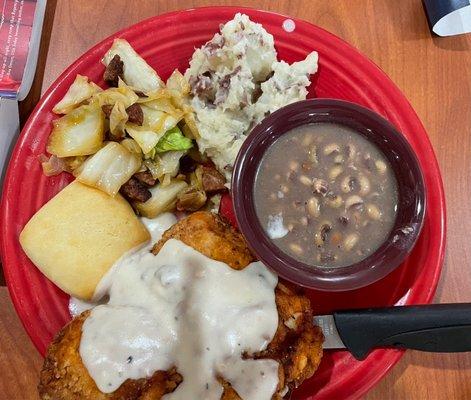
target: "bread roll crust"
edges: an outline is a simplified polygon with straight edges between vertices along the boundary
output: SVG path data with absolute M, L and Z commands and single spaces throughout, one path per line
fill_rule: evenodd
M 114 198 L 99 190 L 74 181 L 66 187 L 41 208 L 26 225 L 20 235 L 20 244 L 33 263 L 52 281 L 66 293 L 84 300 L 90 300 L 100 279 L 123 254 L 150 239 L 149 232 L 139 220 L 129 204 L 118 194 Z

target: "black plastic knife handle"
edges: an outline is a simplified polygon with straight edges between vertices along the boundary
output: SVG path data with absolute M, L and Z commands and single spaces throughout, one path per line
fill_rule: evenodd
M 365 358 L 372 349 L 379 347 L 389 347 L 401 349 L 412 349 L 430 352 L 460 352 L 471 351 L 471 303 L 462 303 L 460 304 L 443 304 L 416 306 L 400 306 L 394 307 L 340 311 L 333 314 L 338 332 L 344 344 L 356 359 L 361 360 Z

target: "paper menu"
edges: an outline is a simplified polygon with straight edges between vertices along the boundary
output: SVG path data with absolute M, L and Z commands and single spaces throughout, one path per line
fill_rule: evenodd
M 34 77 L 46 4 L 46 0 L 0 0 L 0 138 L 0 186 L 2 182 L 10 152 L 18 135 L 19 129 L 18 108 L 17 101 L 24 99 L 30 90 Z
M 1 9 L 0 20 L 0 97 L 7 98 L 15 98 L 21 100 L 25 97 L 30 88 L 34 75 L 45 7 L 45 0 L 0 0 Z

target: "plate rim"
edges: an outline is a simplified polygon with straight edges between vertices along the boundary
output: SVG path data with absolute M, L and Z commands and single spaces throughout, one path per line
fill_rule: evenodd
M 13 179 L 13 174 L 18 166 L 20 149 L 26 143 L 26 133 L 34 127 L 36 121 L 40 116 L 46 102 L 52 95 L 77 68 L 102 47 L 114 39 L 134 30 L 141 25 L 151 24 L 156 20 L 193 12 L 212 12 L 217 10 L 230 12 L 253 13 L 292 19 L 297 23 L 307 24 L 342 43 L 363 59 L 364 61 L 373 65 L 381 76 L 381 80 L 386 80 L 394 87 L 396 94 L 402 102 L 407 104 L 424 134 L 424 144 L 430 151 L 431 157 L 429 161 L 432 167 L 439 174 L 434 178 L 438 190 L 436 196 L 440 205 L 440 215 L 439 220 L 441 227 L 438 250 L 437 266 L 431 279 L 432 284 L 422 291 L 426 303 L 432 303 L 439 282 L 444 262 L 447 231 L 446 208 L 446 202 L 442 177 L 437 158 L 429 137 L 420 119 L 407 98 L 390 77 L 372 60 L 361 51 L 342 38 L 313 23 L 297 17 L 292 17 L 281 13 L 259 9 L 252 7 L 224 6 L 205 6 L 171 11 L 146 18 L 109 35 L 79 55 L 50 85 L 38 101 L 23 127 L 13 148 L 4 178 L 0 204 L 0 258 L 2 262 L 6 284 L 16 312 L 28 335 L 37 349 L 39 340 L 34 333 L 33 327 L 28 322 L 25 310 L 21 308 L 21 296 L 14 284 L 10 267 L 6 267 L 7 263 L 7 245 L 13 238 L 9 237 L 10 230 L 5 222 L 9 219 L 7 211 L 10 202 L 8 196 L 8 189 Z M 350 394 L 353 398 L 359 398 L 378 383 L 402 357 L 404 350 L 384 350 L 386 359 L 381 361 L 386 364 L 367 384 L 353 390 Z M 313 398 L 315 393 L 308 396 L 306 400 Z

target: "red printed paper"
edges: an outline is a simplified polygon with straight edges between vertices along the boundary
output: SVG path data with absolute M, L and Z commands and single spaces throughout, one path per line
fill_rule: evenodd
M 15 98 L 21 83 L 24 73 L 31 37 L 32 28 L 36 4 L 36 0 L 0 0 L 0 4 L 1 8 L 0 13 L 0 97 Z

